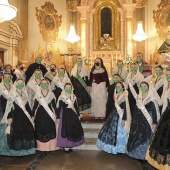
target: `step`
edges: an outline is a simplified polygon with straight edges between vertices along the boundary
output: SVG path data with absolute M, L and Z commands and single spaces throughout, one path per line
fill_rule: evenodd
M 85 139 L 88 138 L 98 138 L 98 135 L 100 131 L 100 129 L 84 129 L 84 133 Z
M 84 144 L 74 148 L 74 149 L 81 150 L 99 150 L 99 149 L 96 145 L 97 138 L 87 138 L 86 137 L 85 142 Z
M 103 123 L 82 123 L 83 130 L 84 129 L 101 129 L 103 125 Z

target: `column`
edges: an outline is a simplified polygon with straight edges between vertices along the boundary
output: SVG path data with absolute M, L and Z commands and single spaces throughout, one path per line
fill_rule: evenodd
M 90 9 L 89 16 L 89 28 L 88 33 L 89 31 L 88 35 L 89 33 L 89 37 L 88 50 L 88 57 L 91 56 L 89 57 L 93 57 L 93 15 L 95 11 L 95 9 Z
M 136 4 L 132 3 L 128 3 L 130 4 L 123 4 L 123 5 L 125 9 L 125 29 L 126 27 L 125 35 L 126 33 L 125 38 L 125 47 L 126 49 L 125 54 L 127 54 L 131 56 L 133 55 L 133 46 L 132 42 L 133 28 L 133 11 L 135 10 Z
M 120 13 L 121 27 L 121 57 L 125 55 L 125 48 L 126 50 L 125 41 L 125 12 L 122 8 L 118 8 L 118 10 Z
M 81 24 L 81 54 L 82 56 L 86 56 L 87 58 L 87 50 L 88 52 L 87 43 L 87 34 L 88 36 L 87 31 L 87 21 L 90 8 L 90 6 L 78 6 L 77 9 L 81 15 L 81 20 L 80 18 Z

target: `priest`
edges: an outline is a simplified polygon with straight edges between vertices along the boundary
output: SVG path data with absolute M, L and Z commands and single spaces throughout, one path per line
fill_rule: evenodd
M 45 66 L 41 64 L 42 59 L 42 55 L 40 54 L 38 54 L 36 58 L 35 63 L 30 64 L 25 73 L 26 77 L 26 79 L 25 83 L 27 84 L 27 83 L 33 74 L 36 69 L 40 69 L 42 71 L 43 77 L 47 72 L 47 70 Z

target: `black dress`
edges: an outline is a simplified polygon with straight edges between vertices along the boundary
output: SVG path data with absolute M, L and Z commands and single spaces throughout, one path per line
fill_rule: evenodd
M 55 84 L 54 90 L 52 90 L 56 98 L 56 102 L 57 102 L 60 95 L 61 95 L 62 90 L 59 86 L 58 88 Z
M 28 150 L 34 148 L 36 148 L 35 136 L 34 129 L 32 124 L 23 111 L 15 102 L 13 103 L 14 107 L 9 113 L 7 119 L 12 118 L 13 120 L 11 126 L 11 132 L 7 139 L 10 149 L 18 151 L 23 150 Z M 28 101 L 25 106 L 25 107 L 27 111 L 30 115 L 32 117 L 33 115 L 28 103 Z
M 131 124 L 131 125 L 128 142 L 127 145 L 127 155 L 134 158 L 138 159 L 145 160 L 145 158 L 148 147 L 152 133 L 152 130 L 148 122 L 140 109 L 136 106 L 134 110 L 133 117 Z M 146 110 L 147 110 L 152 118 L 153 124 L 157 124 L 157 115 L 155 105 L 151 100 L 150 102 L 145 105 Z
M 152 165 L 159 169 L 161 165 L 166 166 L 170 166 L 170 130 L 170 102 L 168 99 L 168 105 L 161 118 L 156 132 L 153 136 L 151 141 L 150 146 L 148 153 L 148 157 L 150 157 L 151 158 L 147 158 L 148 162 L 150 163 L 151 160 L 151 165 Z M 164 169 L 163 167 L 162 169 Z M 166 169 L 168 170 L 168 168 Z
M 115 83 L 114 83 L 108 87 L 108 96 L 106 106 L 106 115 L 105 119 L 106 121 L 109 116 L 111 112 L 114 107 L 114 102 L 115 102 L 113 98 L 113 97 L 115 90 Z
M 74 108 L 76 109 L 76 113 L 72 108 L 67 108 L 68 104 L 67 104 L 61 100 L 59 102 L 59 108 L 57 108 L 57 118 L 60 119 L 59 131 L 58 136 L 57 144 L 59 147 L 70 148 L 77 146 L 78 146 L 84 143 L 84 136 L 83 129 L 80 122 L 78 118 L 79 114 L 76 100 L 74 103 Z
M 5 112 L 7 101 L 7 100 L 2 94 L 0 97 L 0 121 L 3 116 Z
M 71 79 L 72 84 L 74 89 L 74 93 L 77 98 L 78 108 L 79 108 L 79 112 L 89 109 L 91 106 L 91 99 L 90 95 L 80 82 L 77 77 L 72 76 Z M 88 81 L 88 76 L 84 77 L 82 77 L 82 78 L 88 87 L 89 82 Z
M 39 102 L 35 99 L 34 105 L 33 108 L 33 113 L 35 113 L 35 121 L 34 119 L 35 125 L 35 136 L 36 140 L 37 140 L 44 143 L 56 138 L 56 128 L 55 123 L 44 108 L 43 106 L 39 104 Z M 53 99 L 48 105 L 48 107 L 52 110 L 53 107 L 55 110 L 56 106 L 55 99 Z
M 129 87 L 128 89 L 128 93 L 129 95 L 128 96 L 130 109 L 132 118 L 134 117 L 133 113 L 134 115 L 134 111 L 136 104 L 136 100 L 133 95 Z M 136 82 L 133 86 L 133 87 L 137 94 L 139 94 L 138 84 L 137 86 Z

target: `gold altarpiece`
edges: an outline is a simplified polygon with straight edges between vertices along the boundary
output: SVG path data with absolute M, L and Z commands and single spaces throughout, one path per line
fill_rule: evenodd
M 94 23 L 93 30 L 94 30 L 93 34 L 94 38 L 93 37 L 94 43 L 94 50 L 98 50 L 101 49 L 100 42 L 101 37 L 103 37 L 102 32 L 102 18 L 101 16 L 102 10 L 106 9 L 110 9 L 111 13 L 111 24 L 110 22 L 111 29 L 110 42 L 110 48 L 106 49 L 108 50 L 109 49 L 116 50 L 120 49 L 120 16 L 117 5 L 112 1 L 108 0 L 104 1 L 99 1 L 95 6 L 94 19 Z M 108 34 L 106 31 L 105 34 Z
M 103 59 L 104 63 L 109 75 L 112 73 L 113 69 L 116 65 L 117 60 L 121 58 L 121 50 L 120 52 L 121 46 L 120 48 L 121 40 L 121 18 L 119 10 L 118 11 L 119 5 L 118 7 L 119 4 L 110 0 L 104 0 L 102 1 L 98 1 L 94 6 L 95 9 L 93 21 L 94 25 L 93 26 L 93 53 L 91 57 L 91 65 L 93 65 L 95 58 L 100 57 Z M 110 29 L 111 34 L 106 42 L 105 41 L 106 44 L 102 46 L 103 35 L 102 34 L 102 10 L 104 10 L 105 9 L 109 9 L 111 12 L 111 22 L 110 27 L 111 25 L 111 31 Z M 106 34 L 108 33 L 106 32 L 105 32 Z

